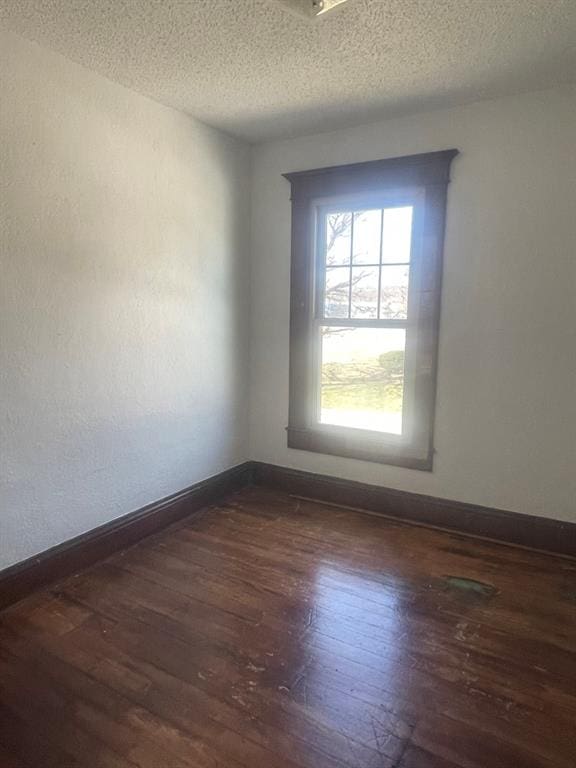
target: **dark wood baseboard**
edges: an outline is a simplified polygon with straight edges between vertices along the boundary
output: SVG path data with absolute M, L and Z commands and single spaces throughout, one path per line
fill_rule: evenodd
M 576 558 L 576 524 L 572 523 L 495 509 L 321 475 L 259 462 L 245 462 L 177 493 L 103 525 L 0 572 L 0 610 L 18 601 L 34 591 L 75 573 L 112 554 L 125 548 L 208 505 L 216 503 L 231 493 L 251 483 L 274 488 L 291 494 L 381 515 L 409 523 L 413 523 Z
M 379 514 L 407 522 L 421 524 L 459 533 L 576 558 L 576 524 L 557 520 L 479 506 L 474 504 L 454 501 L 321 475 L 259 462 L 253 462 L 253 483 L 274 488 L 299 496 Z
M 115 552 L 130 546 L 147 536 L 197 511 L 203 507 L 217 502 L 228 494 L 252 482 L 253 462 L 246 462 L 191 486 L 179 492 L 89 531 L 26 560 L 9 567 L 0 572 L 0 610 L 18 601 L 30 593 L 79 571 Z

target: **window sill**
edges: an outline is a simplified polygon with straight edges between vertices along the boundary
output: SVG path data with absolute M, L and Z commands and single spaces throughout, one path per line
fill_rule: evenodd
M 289 448 L 355 459 L 365 461 L 425 471 L 433 471 L 433 450 L 416 451 L 412 446 L 390 445 L 383 445 L 380 440 L 372 435 L 367 440 L 366 433 L 358 430 L 347 429 L 337 432 L 311 428 L 305 429 L 287 427 L 287 443 Z

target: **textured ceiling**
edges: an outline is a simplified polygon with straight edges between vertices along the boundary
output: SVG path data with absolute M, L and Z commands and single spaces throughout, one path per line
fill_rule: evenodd
M 276 0 L 0 0 L 0 18 L 6 27 L 59 52 L 80 63 L 161 102 L 179 108 L 211 124 L 252 141 L 324 130 L 399 114 L 467 102 L 576 80 L 576 0 L 351 0 L 318 20 L 306 20 L 286 11 Z

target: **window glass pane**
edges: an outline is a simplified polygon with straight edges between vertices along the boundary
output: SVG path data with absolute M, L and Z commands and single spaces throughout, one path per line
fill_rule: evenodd
M 339 212 L 326 215 L 326 230 L 325 234 L 326 240 L 326 265 L 342 265 L 350 263 L 351 244 L 351 232 L 352 212 Z
M 354 212 L 353 242 L 353 262 L 356 264 L 378 264 L 380 259 L 381 219 L 382 213 L 381 209 Z
M 378 308 L 378 281 L 379 267 L 352 267 L 352 274 L 351 317 L 356 318 L 377 318 Z
M 331 318 L 348 318 L 349 314 L 349 297 L 350 275 L 350 267 L 330 267 L 326 269 L 326 275 L 324 299 L 324 316 Z
M 413 207 L 384 208 L 383 231 L 382 259 L 383 263 L 407 263 L 410 261 L 411 239 L 412 219 Z
M 406 319 L 407 313 L 409 267 L 399 266 L 383 266 L 381 269 L 380 314 L 380 319 Z
M 403 405 L 405 329 L 359 328 L 340 328 L 323 326 L 321 330 L 321 368 L 320 423 L 395 434 L 402 434 L 402 409 Z

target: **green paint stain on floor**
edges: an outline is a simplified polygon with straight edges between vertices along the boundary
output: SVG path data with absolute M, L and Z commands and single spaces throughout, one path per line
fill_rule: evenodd
M 477 595 L 477 596 L 487 598 L 494 596 L 498 591 L 494 586 L 476 580 L 455 576 L 445 576 L 445 582 L 448 588 L 456 590 L 462 593 Z

